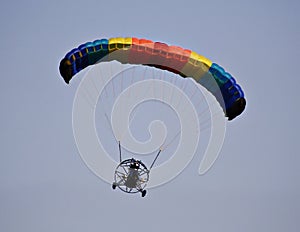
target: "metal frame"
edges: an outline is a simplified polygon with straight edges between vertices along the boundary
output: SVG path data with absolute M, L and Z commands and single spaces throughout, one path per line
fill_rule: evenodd
M 143 197 L 145 196 L 146 192 L 145 188 L 149 179 L 150 170 L 151 170 L 162 150 L 160 149 L 152 163 L 149 170 L 143 162 L 139 160 L 136 160 L 133 158 L 122 161 L 121 145 L 119 140 L 118 142 L 119 154 L 120 163 L 116 168 L 114 175 L 114 184 L 113 182 L 112 187 L 114 190 L 117 186 L 121 191 L 128 193 L 134 193 L 141 192 Z M 132 168 L 131 165 L 136 162 L 138 163 L 138 168 Z
M 127 159 L 121 162 L 117 167 L 115 171 L 114 178 L 114 185 L 120 189 L 122 191 L 128 193 L 133 193 L 142 192 L 145 188 L 149 179 L 149 172 L 150 172 L 145 165 L 141 161 L 130 158 L 132 159 Z M 136 182 L 136 186 L 135 187 L 131 187 L 126 184 L 127 180 L 128 181 L 131 170 L 130 165 L 134 162 L 138 162 L 140 165 L 139 169 L 137 169 L 138 179 Z

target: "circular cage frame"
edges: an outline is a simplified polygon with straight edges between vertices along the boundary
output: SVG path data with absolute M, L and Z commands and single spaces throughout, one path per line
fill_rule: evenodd
M 114 181 L 113 186 L 117 187 L 122 191 L 128 193 L 136 193 L 144 191 L 149 180 L 149 174 L 150 172 L 144 163 L 139 160 L 136 160 L 132 158 L 124 160 L 116 167 L 114 175 Z M 126 186 L 126 182 L 128 178 L 128 175 L 130 171 L 130 165 L 134 162 L 138 162 L 139 164 L 139 168 L 137 169 L 138 173 L 138 179 L 135 187 L 132 187 Z

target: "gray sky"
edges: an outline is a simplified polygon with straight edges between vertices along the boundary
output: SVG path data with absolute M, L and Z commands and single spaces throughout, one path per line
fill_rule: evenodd
M 0 3 L 1 55 L 0 60 L 1 68 L 0 103 L 1 107 L 0 134 L 1 139 L 0 174 L 0 231 L 11 232 L 24 231 L 112 231 L 138 229 L 145 231 L 273 231 L 299 231 L 300 203 L 298 133 L 300 127 L 298 119 L 299 107 L 297 92 L 297 70 L 300 53 L 300 18 L 298 10 L 300 6 L 298 1 L 150 1 L 114 1 L 61 1 L 8 1 Z M 59 62 L 66 52 L 84 42 L 100 38 L 108 38 L 116 36 L 145 38 L 181 46 L 196 51 L 224 67 L 235 77 L 244 89 L 248 105 L 242 116 L 228 124 L 225 141 L 218 160 L 210 171 L 199 177 L 197 171 L 201 156 L 196 156 L 191 164 L 173 181 L 161 187 L 150 189 L 146 199 L 136 195 L 125 195 L 119 191 L 112 191 L 110 186 L 92 173 L 80 158 L 73 136 L 72 125 L 72 110 L 73 100 L 81 75 L 67 87 L 58 73 Z

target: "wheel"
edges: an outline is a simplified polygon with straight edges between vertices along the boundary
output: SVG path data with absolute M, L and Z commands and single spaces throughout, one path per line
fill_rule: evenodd
M 115 183 L 112 184 L 112 189 L 116 189 L 116 187 L 117 187 Z
M 147 191 L 146 190 L 142 190 L 141 194 L 142 192 L 142 197 L 145 197 Z

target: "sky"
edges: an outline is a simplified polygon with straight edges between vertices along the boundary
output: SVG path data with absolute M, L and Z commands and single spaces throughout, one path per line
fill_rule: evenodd
M 155 231 L 250 231 L 298 231 L 300 226 L 299 141 L 298 132 L 300 128 L 298 117 L 300 111 L 297 93 L 297 70 L 300 53 L 300 17 L 298 11 L 300 5 L 298 1 L 237 1 L 229 0 L 195 1 L 116 1 L 112 2 L 99 0 L 75 1 L 12 1 L 0 2 L 1 54 L 0 58 L 1 72 L 0 97 L 1 112 L 0 121 L 0 230 L 5 232 L 28 231 L 127 231 L 132 230 Z M 201 158 L 198 154 L 179 176 L 165 185 L 150 189 L 145 198 L 112 190 L 110 185 L 100 179 L 87 167 L 80 156 L 74 139 L 72 125 L 72 113 L 73 101 L 83 73 L 69 87 L 64 83 L 58 71 L 59 62 L 68 51 L 82 43 L 101 38 L 120 37 L 144 38 L 184 47 L 200 53 L 229 70 L 243 88 L 247 101 L 246 111 L 235 120 L 227 124 L 226 137 L 220 154 L 215 164 L 205 175 L 199 176 L 197 170 Z

